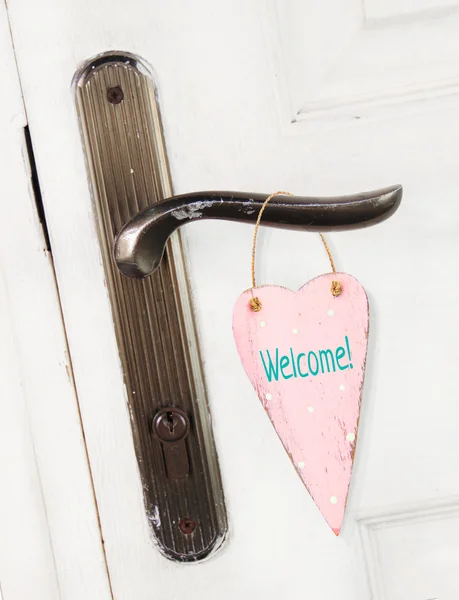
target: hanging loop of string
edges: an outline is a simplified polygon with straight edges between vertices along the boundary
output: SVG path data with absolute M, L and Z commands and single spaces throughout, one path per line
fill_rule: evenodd
M 295 196 L 292 193 L 284 191 L 277 191 L 266 198 L 259 212 L 256 223 L 254 233 L 252 247 L 251 270 L 252 286 L 252 297 L 250 301 L 250 306 L 254 312 L 259 312 L 262 308 L 262 304 L 260 299 L 253 295 L 253 292 L 256 288 L 255 266 L 256 254 L 256 247 L 258 232 L 262 216 L 269 201 L 274 197 L 280 195 Z M 320 236 L 328 256 L 333 273 L 336 274 L 336 270 L 332 254 L 324 235 L 320 232 Z M 331 294 L 336 297 L 340 295 L 343 290 L 339 281 L 333 279 L 331 287 Z
M 324 235 L 320 232 L 320 236 L 326 251 L 327 252 L 332 269 L 333 274 L 336 274 L 336 270 L 333 258 L 329 247 Z M 333 280 L 331 286 L 331 292 L 334 297 L 340 296 L 342 289 L 340 282 L 336 280 Z

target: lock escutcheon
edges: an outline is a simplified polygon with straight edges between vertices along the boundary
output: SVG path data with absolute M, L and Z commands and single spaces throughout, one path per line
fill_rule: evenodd
M 181 479 L 185 477 L 189 474 L 190 468 L 188 453 L 185 440 L 189 433 L 190 429 L 190 422 L 188 416 L 183 410 L 173 407 L 166 407 L 157 412 L 153 419 L 152 427 L 153 433 L 162 445 L 163 453 L 167 476 L 171 479 Z

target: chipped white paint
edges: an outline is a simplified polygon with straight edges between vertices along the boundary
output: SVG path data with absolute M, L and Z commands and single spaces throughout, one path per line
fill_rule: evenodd
M 156 527 L 160 527 L 161 523 L 159 512 L 159 507 L 157 506 L 153 506 L 152 511 L 148 516 L 149 519 L 154 523 Z
M 183 209 L 175 211 L 172 214 L 173 217 L 178 220 L 191 219 L 198 219 L 202 217 L 202 212 L 205 207 L 212 206 L 212 202 L 206 201 L 200 201 L 202 202 L 197 202 L 192 206 L 183 208 Z

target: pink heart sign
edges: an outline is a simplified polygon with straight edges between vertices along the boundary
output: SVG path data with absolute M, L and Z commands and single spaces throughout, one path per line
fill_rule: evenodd
M 237 300 L 233 315 L 233 330 L 238 352 L 244 368 L 283 445 L 308 491 L 335 534 L 339 535 L 345 510 L 353 463 L 365 369 L 369 320 L 368 301 L 365 291 L 358 281 L 348 274 L 336 273 L 320 276 L 308 282 L 297 292 L 278 286 L 264 286 L 255 289 L 262 306 L 260 312 L 253 312 L 250 303 L 255 291 L 247 289 Z M 338 280 L 343 290 L 337 298 L 330 292 L 333 280 Z

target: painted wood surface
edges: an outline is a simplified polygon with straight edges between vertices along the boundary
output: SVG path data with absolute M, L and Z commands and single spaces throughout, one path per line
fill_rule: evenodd
M 233 330 L 237 348 L 244 368 L 256 392 L 297 472 L 332 530 L 338 536 L 343 521 L 354 458 L 367 351 L 368 327 L 368 301 L 365 291 L 356 279 L 346 273 L 322 275 L 307 283 L 296 293 L 278 286 L 265 286 L 244 292 L 237 300 L 233 315 Z M 329 291 L 333 280 L 339 281 L 343 291 L 336 297 Z M 257 313 L 252 310 L 250 301 L 255 294 L 263 306 Z
M 86 599 L 109 600 L 111 596 L 89 469 L 81 427 L 69 355 L 59 302 L 51 255 L 46 246 L 33 195 L 24 132 L 27 122 L 4 3 L 0 3 L 0 79 L 3 83 L 0 99 L 0 204 L 2 215 L 2 229 L 0 237 L 0 588 L 4 600 L 77 600 Z
M 395 528 L 385 521 L 378 530 L 384 538 L 384 554 L 392 563 L 381 562 L 378 543 L 370 536 L 373 553 L 361 552 L 362 515 L 397 514 L 410 536 L 417 516 L 411 508 L 450 498 L 457 506 L 459 439 L 457 435 L 459 380 L 455 375 L 459 295 L 459 243 L 458 164 L 459 114 L 455 24 L 457 13 L 448 0 L 439 0 L 434 12 L 415 9 L 402 17 L 392 1 L 365 0 L 391 16 L 378 22 L 363 22 L 356 34 L 371 52 L 360 52 L 348 37 L 350 55 L 341 52 L 343 22 L 335 14 L 356 14 L 340 0 L 290 3 L 236 0 L 232 2 L 119 0 L 8 0 L 8 8 L 51 235 L 56 270 L 115 597 L 124 600 L 188 600 L 304 599 L 306 593 L 322 600 L 400 600 L 385 592 L 400 585 L 398 564 L 407 572 L 423 573 L 431 586 L 422 588 L 424 598 L 446 596 L 442 571 L 426 568 L 459 554 L 436 517 L 426 518 L 424 554 L 401 551 Z M 232 189 L 268 192 L 281 188 L 316 195 L 351 193 L 401 181 L 406 193 L 398 215 L 381 226 L 332 236 L 334 254 L 365 282 L 372 309 L 372 329 L 357 452 L 346 520 L 338 539 L 330 532 L 290 466 L 258 402 L 246 402 L 253 391 L 234 346 L 231 323 L 234 300 L 246 286 L 253 228 L 233 223 L 195 221 L 184 233 L 184 245 L 230 521 L 229 543 L 215 559 L 196 567 L 176 567 L 160 557 L 149 536 L 110 311 L 104 281 L 70 81 L 80 62 L 110 48 L 140 53 L 155 70 L 175 193 L 209 189 Z M 300 233 L 262 230 L 258 241 L 265 256 L 258 278 L 296 289 L 328 265 L 322 248 Z M 406 51 L 413 60 L 400 73 L 396 54 L 413 34 L 423 45 L 422 53 Z M 326 50 L 304 51 L 305 31 L 312 23 Z M 311 96 L 296 94 L 306 77 L 319 97 L 318 112 L 305 105 Z M 48 419 L 35 419 L 32 429 L 53 441 Z M 406 71 L 413 82 L 420 74 L 424 84 L 419 95 L 404 87 Z M 84 568 L 70 572 L 68 586 L 88 579 Z M 420 597 L 418 584 L 407 578 L 404 593 Z M 355 79 L 369 101 L 363 106 L 353 94 Z M 459 597 L 458 578 L 448 581 L 450 598 Z M 48 514 L 65 518 L 56 503 Z M 55 545 L 56 557 L 69 551 L 64 545 Z M 454 512 L 444 517 L 454 531 Z M 359 68 L 368 57 L 369 72 Z M 394 92 L 394 77 L 402 82 Z

